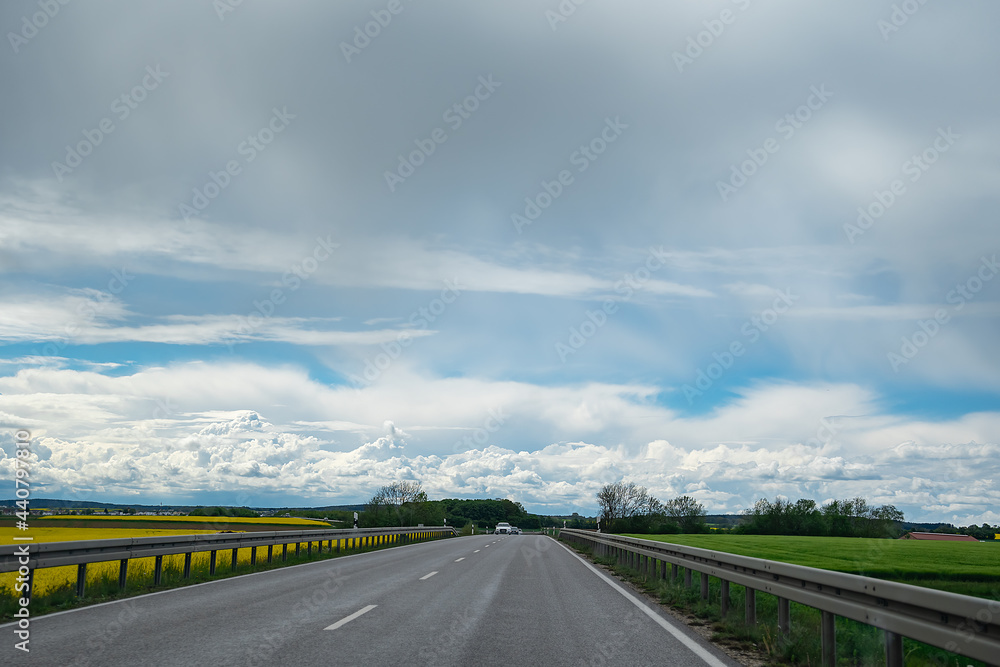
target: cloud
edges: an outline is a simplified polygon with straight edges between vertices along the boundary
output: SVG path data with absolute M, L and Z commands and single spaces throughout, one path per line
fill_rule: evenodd
M 899 504 L 910 519 L 933 519 L 936 507 L 963 505 L 962 516 L 981 516 L 1000 498 L 990 479 L 1000 479 L 999 412 L 984 412 L 951 421 L 917 421 L 879 411 L 877 396 L 850 386 L 763 385 L 748 389 L 729 406 L 698 418 L 685 418 L 648 402 L 647 388 L 592 384 L 571 389 L 441 378 L 432 392 L 421 397 L 398 385 L 355 390 L 324 387 L 295 369 L 196 363 L 118 375 L 45 367 L 0 380 L 0 412 L 9 427 L 30 427 L 37 443 L 51 453 L 39 464 L 38 477 L 46 492 L 84 494 L 96 489 L 116 497 L 183 498 L 224 491 L 255 498 L 258 504 L 362 503 L 377 486 L 396 479 L 420 479 L 432 497 L 510 497 L 538 512 L 592 512 L 600 485 L 623 478 L 645 485 L 661 499 L 687 493 L 700 499 L 712 511 L 736 511 L 763 496 L 826 498 L 866 495 L 874 502 Z M 503 410 L 493 412 L 502 424 L 488 433 L 488 444 L 458 447 L 456 433 L 473 432 L 488 421 L 481 399 L 491 397 Z M 590 433 L 574 441 L 543 441 L 539 433 Z
M 310 346 L 351 345 L 373 345 L 397 340 L 401 337 L 417 338 L 433 335 L 434 331 L 423 329 L 391 329 L 350 331 L 329 329 L 329 324 L 341 318 L 264 316 L 261 311 L 236 315 L 169 315 L 161 317 L 162 323 L 134 325 L 114 324 L 135 316 L 119 298 L 99 290 L 81 289 L 54 296 L 21 296 L 0 301 L 0 341 L 11 343 L 60 341 L 65 345 L 87 345 L 136 342 L 178 345 L 225 345 L 260 340 Z

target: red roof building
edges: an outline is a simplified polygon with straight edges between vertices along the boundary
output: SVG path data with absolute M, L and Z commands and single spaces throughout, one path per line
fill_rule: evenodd
M 899 539 L 931 540 L 932 541 L 973 541 L 978 542 L 977 538 L 967 535 L 938 533 L 916 532 L 908 532 Z

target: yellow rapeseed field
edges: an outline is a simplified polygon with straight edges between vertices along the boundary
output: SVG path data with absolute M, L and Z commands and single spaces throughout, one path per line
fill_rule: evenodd
M 14 544 L 13 536 L 23 537 L 28 536 L 33 538 L 32 542 L 55 542 L 81 540 L 108 539 L 132 537 L 161 536 L 212 533 L 217 531 L 200 529 L 177 530 L 98 528 L 68 528 L 56 527 L 50 528 L 33 526 L 26 532 L 13 527 L 0 527 L 0 544 Z M 76 581 L 76 566 L 39 569 L 35 574 L 35 592 L 40 594 L 52 589 Z M 117 576 L 119 562 L 96 563 L 88 566 L 88 582 L 106 573 Z M 137 575 L 143 570 L 147 569 L 152 572 L 153 558 L 130 560 L 130 575 L 134 567 Z M 12 592 L 17 573 L 0 573 L 0 590 L 7 590 Z M 163 559 L 165 563 L 174 556 Z M 31 544 L 19 541 L 18 544 Z M 180 556 L 181 564 L 184 556 Z M 246 558 L 249 562 L 249 553 Z
M 161 536 L 215 533 L 215 529 L 171 529 L 88 527 L 83 528 L 49 527 L 38 527 L 34 521 L 30 530 L 22 531 L 12 527 L 0 527 L 0 544 L 14 544 L 13 536 L 31 536 L 34 543 L 81 540 L 108 539 L 130 537 Z M 35 594 L 42 594 L 67 585 L 74 586 L 76 579 L 76 566 L 38 569 L 35 573 Z M 152 583 L 155 558 L 133 558 L 129 562 L 128 581 Z M 106 562 L 89 564 L 87 568 L 87 586 L 103 577 L 110 577 L 117 581 L 119 561 Z M 163 561 L 164 572 L 171 569 L 182 570 L 184 562 L 184 554 L 166 555 Z M 0 591 L 14 593 L 16 573 L 0 573 Z M 207 567 L 210 560 L 210 551 L 193 553 L 192 568 Z M 227 571 L 231 562 L 231 550 L 218 551 L 217 568 L 223 572 Z M 237 559 L 238 565 L 249 564 L 252 550 L 248 548 L 238 549 Z M 258 559 L 266 558 L 266 549 L 262 548 L 258 551 Z M 169 518 L 211 519 L 213 517 L 162 517 Z M 340 546 L 346 549 L 349 545 L 346 540 L 340 540 Z M 275 556 L 279 557 L 281 547 L 275 547 Z M 241 523 L 255 523 L 254 519 L 246 519 Z M 155 517 L 135 517 L 141 519 L 147 519 Z M 398 537 L 393 537 L 392 542 L 398 541 Z M 289 550 L 293 552 L 294 546 L 290 545 Z M 125 517 L 108 517 L 118 519 Z
M 269 525 L 289 525 L 320 528 L 330 527 L 325 522 L 321 521 L 297 518 L 273 517 L 236 517 L 214 516 L 157 516 L 135 515 L 53 515 L 42 517 L 31 517 L 32 524 L 49 520 L 100 521 L 152 521 L 204 523 L 239 523 Z

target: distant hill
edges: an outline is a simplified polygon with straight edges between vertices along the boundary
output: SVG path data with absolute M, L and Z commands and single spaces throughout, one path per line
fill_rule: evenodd
M 133 508 L 141 511 L 145 510 L 152 511 L 161 509 L 166 510 L 187 510 L 194 509 L 197 505 L 150 505 L 107 503 L 95 501 L 84 501 L 53 499 L 31 497 L 30 502 L 31 509 L 81 509 L 86 508 L 105 509 L 116 509 Z M 12 507 L 16 505 L 17 500 L 12 499 L 8 500 L 0 500 L 0 507 Z
M 172 510 L 189 511 L 199 507 L 214 507 L 216 504 L 200 505 L 188 505 L 166 504 L 148 505 L 125 503 L 109 503 L 85 500 L 69 500 L 31 497 L 30 502 L 31 509 L 82 509 L 86 508 L 101 509 L 121 509 L 132 508 L 138 511 Z M 353 505 L 343 505 L 312 507 L 255 507 L 250 509 L 259 510 L 277 510 L 290 513 L 296 510 L 327 511 L 361 511 L 365 508 L 363 503 Z M 17 501 L 13 499 L 8 500 L 0 499 L 0 507 L 15 507 Z

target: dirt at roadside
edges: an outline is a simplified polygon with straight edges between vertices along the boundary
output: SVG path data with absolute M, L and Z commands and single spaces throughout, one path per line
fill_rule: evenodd
M 691 614 L 671 608 L 660 603 L 659 599 L 625 579 L 606 566 L 596 563 L 588 559 L 591 564 L 600 569 L 636 595 L 662 610 L 686 625 L 694 632 L 718 648 L 732 659 L 745 667 L 766 667 L 773 664 L 773 660 L 762 650 L 754 649 L 745 642 L 729 641 L 717 641 L 713 640 L 714 631 L 709 623 Z

